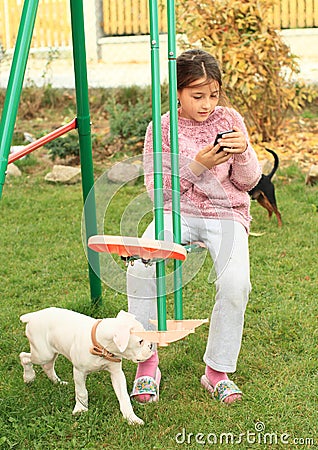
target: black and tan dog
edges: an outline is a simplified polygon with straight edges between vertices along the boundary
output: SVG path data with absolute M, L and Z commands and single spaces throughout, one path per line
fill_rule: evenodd
M 280 212 L 278 211 L 275 194 L 275 189 L 273 184 L 271 180 L 273 176 L 277 170 L 279 165 L 279 159 L 277 154 L 272 150 L 266 148 L 266 151 L 272 154 L 274 158 L 274 167 L 268 175 L 261 174 L 263 175 L 258 183 L 249 193 L 252 199 L 256 200 L 267 210 L 269 214 L 270 219 L 274 211 L 278 221 L 278 226 L 282 226 L 282 221 Z

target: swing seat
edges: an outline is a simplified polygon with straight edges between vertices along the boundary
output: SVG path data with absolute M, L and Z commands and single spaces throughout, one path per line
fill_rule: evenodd
M 195 332 L 195 328 L 205 323 L 208 323 L 208 319 L 191 319 L 187 320 L 166 320 L 167 327 L 167 331 L 135 331 L 130 332 L 139 336 L 145 339 L 158 344 L 160 347 L 167 346 L 171 343 L 184 338 L 188 335 Z M 150 324 L 151 323 L 157 326 L 157 320 L 150 320 Z
M 151 342 L 156 343 L 161 347 L 165 347 L 169 344 L 177 341 L 183 339 L 191 333 L 194 333 L 194 329 L 181 329 L 183 330 L 178 330 L 156 331 L 131 331 L 131 334 L 135 334 L 142 338 Z
M 158 344 L 159 347 L 167 346 L 171 343 L 184 338 L 188 335 L 195 332 L 195 328 L 205 323 L 208 323 L 209 319 L 190 319 L 188 320 L 167 320 L 166 323 L 167 327 L 167 331 L 154 331 L 134 332 L 139 336 Z M 150 320 L 150 323 L 157 326 L 158 322 L 157 320 Z
M 184 247 L 176 243 L 150 239 L 124 236 L 102 235 L 97 235 L 89 237 L 88 241 L 88 247 L 97 252 L 104 252 L 117 254 L 124 258 L 133 257 L 138 257 L 147 261 L 151 260 L 174 259 L 184 261 L 187 256 L 187 252 Z
M 166 321 L 167 325 L 167 330 L 170 331 L 192 330 L 193 333 L 196 327 L 198 327 L 205 323 L 208 323 L 209 319 L 188 319 L 184 320 L 168 320 Z M 150 320 L 150 323 L 157 326 L 158 321 L 156 320 Z

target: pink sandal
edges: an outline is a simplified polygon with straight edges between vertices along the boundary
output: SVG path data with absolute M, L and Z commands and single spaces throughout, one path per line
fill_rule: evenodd
M 226 398 L 234 394 L 242 395 L 242 392 L 233 381 L 229 380 L 221 380 L 213 387 L 206 376 L 204 374 L 201 378 L 201 383 L 204 388 L 210 393 L 212 397 L 221 402 L 224 402 Z
M 133 388 L 132 392 L 129 396 L 133 397 L 145 394 L 151 396 L 147 402 L 139 402 L 136 397 L 135 400 L 142 404 L 142 403 L 146 403 L 157 402 L 159 399 L 159 389 L 161 377 L 161 373 L 159 367 L 156 370 L 155 378 L 148 376 L 142 376 L 134 380 Z

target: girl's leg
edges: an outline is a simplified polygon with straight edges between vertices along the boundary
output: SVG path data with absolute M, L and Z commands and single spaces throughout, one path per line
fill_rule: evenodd
M 248 243 L 248 236 L 245 229 L 241 224 L 227 220 L 221 220 L 218 225 L 209 222 L 206 243 L 214 260 L 214 264 L 216 275 L 216 293 L 215 304 L 212 312 L 208 340 L 204 360 L 207 366 L 206 371 L 206 376 L 213 387 L 219 381 L 227 379 L 227 372 L 235 372 L 243 334 L 244 316 L 250 290 L 250 277 Z M 226 402 L 230 403 L 241 396 L 237 394 L 229 397 Z
M 136 260 L 133 266 L 129 265 L 127 271 L 127 285 L 128 311 L 136 316 L 137 320 L 141 322 L 146 330 L 150 330 L 155 328 L 149 323 L 150 319 L 155 320 L 157 317 L 157 302 L 156 273 L 155 264 L 149 265 L 146 266 L 141 260 Z M 171 215 L 165 215 L 165 224 L 164 239 L 169 242 L 173 242 L 172 234 Z M 155 239 L 154 220 L 147 228 L 143 235 L 143 238 Z
M 128 307 L 129 312 L 135 315 L 137 319 L 141 322 L 146 330 L 154 329 L 154 326 L 149 323 L 150 318 L 154 320 L 157 318 L 157 297 L 155 264 L 146 267 L 141 261 L 137 260 L 133 266 L 129 266 L 127 270 L 127 285 Z M 159 361 L 157 351 L 149 360 L 138 364 L 136 379 L 145 376 L 151 377 L 159 379 L 161 375 L 157 372 Z M 171 214 L 165 214 L 164 220 L 165 224 L 164 241 L 173 242 L 172 227 L 172 218 Z M 190 238 L 190 234 L 188 225 L 184 221 L 182 224 L 182 235 L 187 243 Z M 142 237 L 154 239 L 154 221 L 148 227 Z M 149 401 L 151 396 L 148 393 L 134 396 L 137 401 L 144 403 Z
M 136 317 L 142 324 L 147 331 L 155 328 L 148 321 L 157 319 L 156 290 L 155 265 L 147 266 L 141 261 L 137 259 L 133 266 L 129 265 L 127 271 L 127 285 L 128 311 L 136 316 Z M 151 358 L 144 362 L 138 364 L 135 379 L 145 376 L 149 376 L 155 379 L 159 361 L 157 351 Z M 134 396 L 138 402 L 145 403 L 149 401 L 151 397 L 148 393 Z M 143 236 L 149 238 L 153 238 L 154 232 L 154 223 L 152 222 L 148 227 Z

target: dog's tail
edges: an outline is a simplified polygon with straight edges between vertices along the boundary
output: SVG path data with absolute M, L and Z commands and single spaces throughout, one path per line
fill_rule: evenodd
M 270 179 L 271 179 L 277 170 L 279 165 L 279 160 L 278 156 L 273 150 L 266 148 L 265 149 L 265 150 L 273 155 L 274 159 L 274 165 L 272 171 L 266 176 Z
M 33 313 L 28 313 L 24 314 L 20 316 L 20 320 L 24 323 L 28 323 L 30 320 Z
M 47 317 L 47 314 L 54 314 L 54 311 L 58 310 L 59 308 L 54 307 L 51 307 L 36 311 L 24 314 L 20 316 L 20 320 L 24 323 L 28 323 L 32 318 L 42 317 L 43 316 Z
M 41 311 L 35 311 L 33 312 L 27 313 L 20 316 L 20 320 L 24 323 L 28 323 L 34 317 L 39 316 L 37 315 L 41 314 Z

